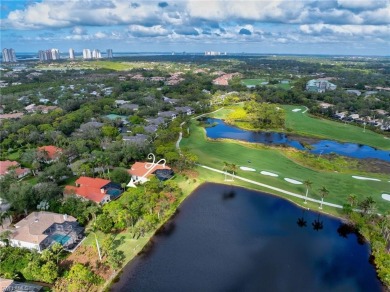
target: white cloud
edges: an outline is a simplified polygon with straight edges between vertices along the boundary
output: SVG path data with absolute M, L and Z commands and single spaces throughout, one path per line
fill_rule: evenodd
M 169 34 L 169 31 L 164 28 L 160 25 L 153 26 L 151 27 L 147 27 L 139 25 L 131 25 L 128 27 L 128 31 L 132 36 L 141 37 L 150 37 L 161 36 L 165 36 Z
M 390 35 L 390 26 L 388 25 L 377 26 L 373 25 L 341 25 L 319 24 L 313 24 L 309 25 L 301 25 L 300 27 L 301 33 L 318 35 L 325 34 L 330 34 L 346 36 L 386 36 Z
M 354 9 L 375 9 L 382 8 L 389 4 L 389 1 L 385 0 L 338 0 L 337 2 L 340 7 Z

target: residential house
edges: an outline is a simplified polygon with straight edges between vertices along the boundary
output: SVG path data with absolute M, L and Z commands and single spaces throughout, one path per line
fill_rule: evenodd
M 167 103 L 174 104 L 176 104 L 180 101 L 177 99 L 172 99 L 165 96 L 163 96 L 163 101 Z
M 93 129 L 99 129 L 104 126 L 104 123 L 96 122 L 97 121 L 92 121 L 80 125 L 80 131 L 83 132 L 87 132 Z
M 157 131 L 158 127 L 155 125 L 146 125 L 148 126 L 144 126 L 144 131 L 147 133 L 155 133 Z
M 361 91 L 357 90 L 347 90 L 345 91 L 349 94 L 353 94 L 357 96 L 360 96 L 361 95 Z
M 133 144 L 141 146 L 145 144 L 145 143 L 149 143 L 148 139 L 150 138 L 146 135 L 142 134 L 137 134 L 134 136 L 124 136 L 123 135 L 122 140 L 130 144 Z
M 8 279 L 0 278 L 0 291 L 8 292 L 15 291 L 15 292 L 20 291 L 40 292 L 44 290 L 42 286 L 30 283 L 24 282 L 18 282 L 14 280 L 10 279 Z
M 38 147 L 38 154 L 44 162 L 49 163 L 50 163 L 54 162 L 58 160 L 62 154 L 63 150 L 61 148 L 51 145 L 46 146 Z
M 220 76 L 212 81 L 213 84 L 218 85 L 226 86 L 228 85 L 228 81 L 234 78 L 234 77 L 241 76 L 241 74 L 236 72 L 236 73 L 225 74 L 221 76 Z
M 174 174 L 172 169 L 164 164 L 154 164 L 146 162 L 135 162 L 127 172 L 131 175 L 131 179 L 127 186 L 130 187 L 134 187 L 136 183 L 142 184 L 149 181 L 150 177 L 154 175 L 160 180 L 164 181 L 171 178 Z
M 7 161 L 0 161 L 0 177 L 2 177 L 12 171 L 14 171 L 15 174 L 17 178 L 21 178 L 31 173 L 31 170 L 27 168 L 21 168 L 19 163 L 15 161 L 5 160 Z
M 0 120 L 5 119 L 20 119 L 24 114 L 25 113 L 21 113 L 17 112 L 17 113 L 4 114 L 0 114 Z
M 166 123 L 164 118 L 162 117 L 159 117 L 155 118 L 150 118 L 145 120 L 147 121 L 149 125 L 154 125 L 158 126 Z
M 14 247 L 26 248 L 40 252 L 49 247 L 56 242 L 57 242 L 63 245 L 65 249 L 72 250 L 79 244 L 84 235 L 84 228 L 80 226 L 75 218 L 65 214 L 61 214 L 43 211 L 39 212 L 32 212 L 25 218 L 16 223 L 14 229 L 9 230 L 13 232 L 10 237 L 10 245 Z
M 132 104 L 126 103 L 127 104 L 123 104 L 119 106 L 120 108 L 124 109 L 128 109 L 134 111 L 138 111 L 139 107 L 140 106 L 136 104 Z
M 117 107 L 124 104 L 128 103 L 131 101 L 121 100 L 115 100 L 115 104 Z
M 313 79 L 308 81 L 306 85 L 306 90 L 310 92 L 313 92 L 322 93 L 329 90 L 335 90 L 337 87 L 338 86 L 330 82 L 326 79 L 325 78 L 321 78 L 319 79 Z
M 173 120 L 177 117 L 177 113 L 173 111 L 166 111 L 162 112 L 158 112 L 158 115 L 159 117 L 168 118 L 172 120 Z
M 185 107 L 175 107 L 175 109 L 178 113 L 186 115 L 193 115 L 195 112 L 193 108 L 188 106 L 183 106 Z
M 87 200 L 90 200 L 102 205 L 110 201 L 119 197 L 122 192 L 121 187 L 119 184 L 111 182 L 110 180 L 82 176 L 74 182 L 76 186 L 71 186 L 69 185 L 65 186 L 64 196 L 77 196 Z

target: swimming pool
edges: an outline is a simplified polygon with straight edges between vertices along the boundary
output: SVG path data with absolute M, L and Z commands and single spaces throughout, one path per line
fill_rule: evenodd
M 52 236 L 51 234 L 51 238 L 59 243 L 63 245 L 68 242 L 71 237 L 66 235 L 57 234 L 53 234 Z

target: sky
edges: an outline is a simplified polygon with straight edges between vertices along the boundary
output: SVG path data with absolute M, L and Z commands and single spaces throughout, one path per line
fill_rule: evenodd
M 104 50 L 111 48 L 114 52 L 193 52 L 216 51 L 231 53 L 290 54 L 390 55 L 390 0 L 273 0 L 242 1 L 208 0 L 185 0 L 163 1 L 127 0 L 47 0 L 34 1 L 29 0 L 2 0 L 0 12 L 1 18 L 1 48 L 14 48 L 17 52 L 33 52 L 43 49 L 56 48 L 65 53 L 71 48 L 78 52 L 85 48 Z

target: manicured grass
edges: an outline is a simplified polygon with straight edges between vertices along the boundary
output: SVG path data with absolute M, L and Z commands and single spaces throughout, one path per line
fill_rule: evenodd
M 279 83 L 280 84 L 276 84 L 275 86 L 282 89 L 288 90 L 292 87 L 290 83 L 289 84 L 285 84 Z
M 312 180 L 313 184 L 309 192 L 309 196 L 316 199 L 320 199 L 319 189 L 324 186 L 329 190 L 329 194 L 325 199 L 325 201 L 341 205 L 348 203 L 347 198 L 349 194 L 356 194 L 360 200 L 370 195 L 377 203 L 379 213 L 390 209 L 390 202 L 384 201 L 381 197 L 381 193 L 389 193 L 390 185 L 388 177 L 374 174 L 366 174 L 362 175 L 381 179 L 381 182 L 373 181 L 366 181 L 354 179 L 351 174 L 317 171 L 297 164 L 283 155 L 283 150 L 262 148 L 258 149 L 247 144 L 231 141 L 207 141 L 205 137 L 204 129 L 192 125 L 190 129 L 191 133 L 190 138 L 184 138 L 181 143 L 181 147 L 187 147 L 199 157 L 199 163 L 218 169 L 222 169 L 225 161 L 238 165 L 237 175 L 276 187 L 304 195 L 306 188 L 304 185 L 294 185 L 285 181 L 284 178 L 290 178 L 303 182 L 306 180 Z M 280 177 L 271 177 L 260 174 L 262 170 L 276 173 Z M 240 170 L 239 166 L 244 166 L 255 168 L 257 172 L 248 172 Z M 251 188 L 259 189 L 252 185 Z M 263 190 L 269 193 L 269 189 Z M 292 198 L 282 194 L 281 196 Z M 209 177 L 206 181 L 210 181 Z
M 255 86 L 259 85 L 263 85 L 260 83 L 267 82 L 267 80 L 265 79 L 243 79 L 242 81 L 241 79 L 241 83 L 246 86 L 251 85 Z
M 306 109 L 304 106 L 294 106 L 284 105 L 283 107 L 286 111 L 286 127 L 293 130 L 293 132 L 303 135 L 321 137 L 319 138 L 334 140 L 349 142 L 371 146 L 385 150 L 390 149 L 390 140 L 379 134 L 366 129 L 363 133 L 363 128 L 348 124 L 341 123 L 334 121 L 312 117 L 310 116 L 309 112 L 303 113 Z M 294 112 L 291 110 L 300 108 L 302 111 Z

